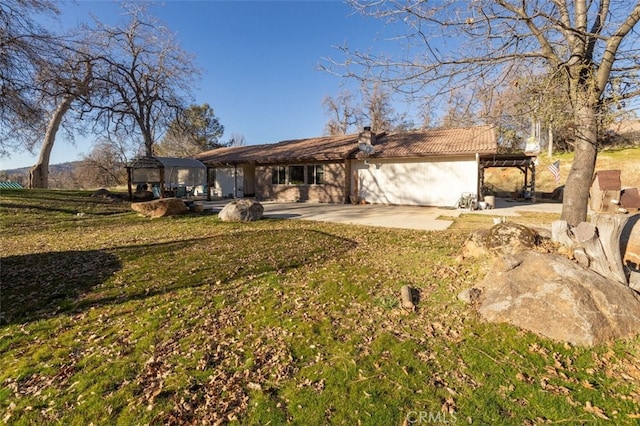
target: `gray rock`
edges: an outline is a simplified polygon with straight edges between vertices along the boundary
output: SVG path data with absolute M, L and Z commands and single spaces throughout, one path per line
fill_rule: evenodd
M 258 202 L 254 200 L 244 199 L 228 202 L 223 208 L 218 215 L 221 220 L 227 222 L 241 222 L 256 221 L 262 218 L 264 211 L 264 207 Z
M 483 289 L 478 304 L 478 311 L 484 319 L 491 322 L 506 322 L 549 338 L 577 345 L 589 346 L 621 338 L 627 338 L 640 334 L 640 295 L 630 288 L 607 279 L 559 255 L 524 251 L 514 256 L 520 263 L 510 269 L 490 273 L 479 286 Z

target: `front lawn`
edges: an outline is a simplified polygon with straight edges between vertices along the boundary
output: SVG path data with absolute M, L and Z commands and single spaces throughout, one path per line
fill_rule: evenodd
M 455 261 L 471 227 L 491 226 L 491 218 L 464 214 L 448 232 L 396 230 L 305 221 L 267 219 L 252 224 L 224 224 L 213 214 L 196 214 L 151 220 L 132 213 L 127 203 L 114 204 L 90 197 L 88 192 L 7 190 L 0 195 L 1 302 L 0 333 L 0 423 L 10 424 L 170 424 L 232 422 L 242 424 L 432 424 L 436 423 L 483 424 L 597 423 L 636 424 L 640 416 L 640 339 L 592 348 L 580 348 L 546 340 L 506 325 L 483 324 L 472 310 L 457 299 L 457 293 L 483 278 L 488 271 L 485 260 Z M 416 312 L 403 311 L 399 303 L 400 288 L 407 284 L 419 290 L 420 300 Z M 556 218 L 537 215 L 518 219 L 535 223 Z

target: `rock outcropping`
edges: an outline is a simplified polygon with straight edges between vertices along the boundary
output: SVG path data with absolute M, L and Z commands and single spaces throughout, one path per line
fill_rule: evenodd
M 584 346 L 589 346 L 621 338 L 633 337 L 640 334 L 640 294 L 632 288 L 595 272 L 560 254 L 541 252 L 536 245 L 542 238 L 535 232 L 521 225 L 506 222 L 498 224 L 490 229 L 472 234 L 463 248 L 462 258 L 489 255 L 493 256 L 493 270 L 480 283 L 460 294 L 459 299 L 474 305 L 482 318 L 489 322 L 508 323 L 551 339 Z
M 495 263 L 503 265 L 494 273 L 489 274 L 479 286 L 481 294 L 477 301 L 478 311 L 485 320 L 493 322 L 506 322 L 555 340 L 588 346 L 620 338 L 632 337 L 640 333 L 640 295 L 629 287 L 607 279 L 560 255 L 524 251 Z

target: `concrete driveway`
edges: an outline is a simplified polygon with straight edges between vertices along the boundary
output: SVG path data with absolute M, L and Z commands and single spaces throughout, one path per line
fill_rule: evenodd
M 310 220 L 381 227 L 438 231 L 446 229 L 454 222 L 438 218 L 442 216 L 451 217 L 457 217 L 462 213 L 471 213 L 465 210 L 450 209 L 435 207 L 413 206 L 380 205 L 376 204 L 358 205 L 342 204 L 286 203 L 266 201 L 260 203 L 264 206 L 264 218 L 277 218 Z M 491 215 L 499 217 L 506 216 L 518 216 L 520 212 L 526 211 L 560 213 L 561 209 L 561 203 L 535 203 L 513 202 L 497 198 L 496 203 L 496 208 L 489 210 L 477 210 L 472 213 Z M 215 212 L 220 211 L 230 200 L 222 200 L 202 203 L 206 209 L 210 209 Z

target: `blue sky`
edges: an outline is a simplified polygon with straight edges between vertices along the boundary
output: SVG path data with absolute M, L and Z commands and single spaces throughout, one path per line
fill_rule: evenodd
M 208 103 L 225 128 L 224 142 L 234 134 L 243 134 L 248 144 L 274 143 L 282 140 L 321 136 L 327 117 L 321 103 L 325 96 L 337 96 L 345 82 L 338 77 L 317 69 L 323 58 L 339 56 L 334 46 L 344 44 L 366 50 L 380 42 L 381 22 L 355 14 L 347 4 L 337 1 L 179 1 L 154 2 L 153 13 L 177 35 L 182 47 L 196 56 L 196 64 L 203 72 L 201 79 L 195 82 L 193 91 L 196 104 Z M 117 3 L 110 1 L 94 1 L 79 0 L 60 5 L 59 29 L 72 28 L 83 22 L 90 22 L 92 13 L 102 21 L 111 24 L 118 22 L 121 12 Z M 77 138 L 75 147 L 60 131 L 52 153 L 51 164 L 82 159 L 80 155 L 89 153 L 95 137 Z M 0 170 L 29 166 L 35 163 L 37 155 L 15 153 L 9 158 L 0 158 Z

